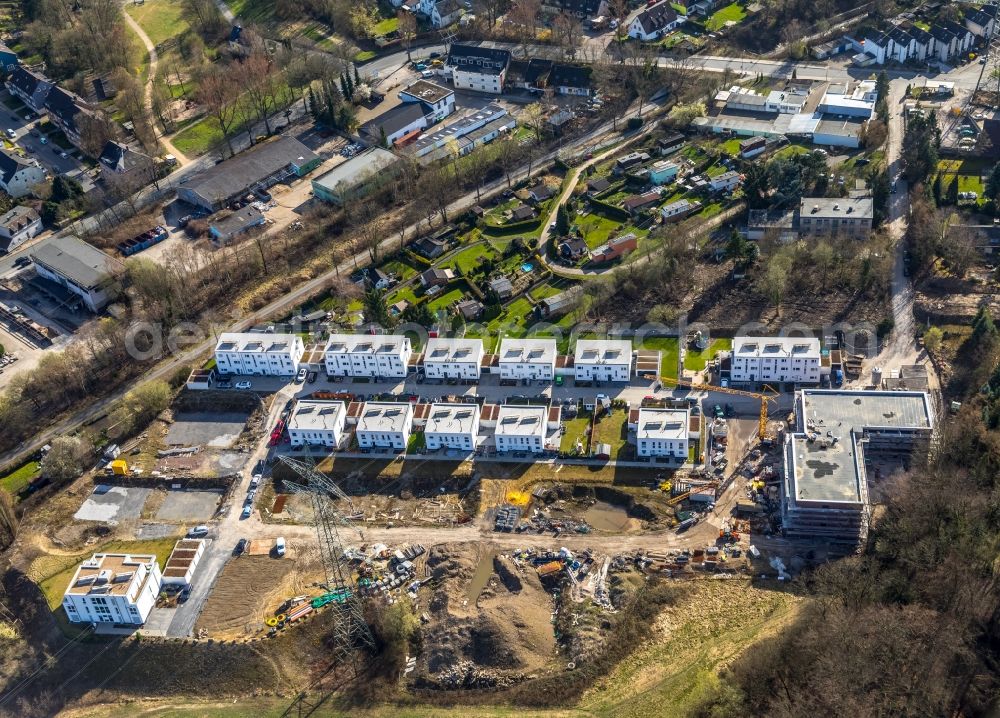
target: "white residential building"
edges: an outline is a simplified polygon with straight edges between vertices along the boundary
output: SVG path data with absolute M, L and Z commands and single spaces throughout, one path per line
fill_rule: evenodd
M 413 408 L 409 402 L 366 402 L 357 421 L 356 435 L 359 446 L 363 448 L 389 448 L 397 450 L 405 450 L 411 433 Z
M 476 440 L 479 432 L 480 408 L 478 404 L 454 403 L 436 403 L 431 405 L 425 428 L 425 442 L 427 450 L 436 450 L 441 448 L 474 451 L 476 444 Z
M 499 355 L 500 379 L 520 379 L 553 380 L 557 351 L 555 338 L 505 338 L 501 340 Z
M 138 555 L 107 553 L 97 553 L 79 565 L 65 592 L 62 604 L 69 620 L 75 623 L 106 623 L 130 625 L 141 625 L 145 622 L 159 595 L 162 578 L 160 568 L 155 555 Z
M 731 365 L 730 381 L 734 383 L 791 382 L 802 384 L 815 384 L 820 382 L 821 366 L 820 341 L 815 338 L 787 337 L 765 337 L 737 336 L 734 340 Z
M 453 42 L 450 46 L 445 66 L 446 75 L 450 75 L 455 89 L 464 89 L 499 95 L 503 90 L 504 81 L 512 54 L 508 50 L 497 48 L 489 48 Z
M 632 343 L 628 340 L 596 340 L 580 339 L 576 344 L 574 359 L 575 379 L 579 381 L 602 381 L 629 382 L 632 372 Z
M 374 377 L 392 377 L 401 378 L 406 376 L 412 352 L 411 344 L 409 338 L 403 335 L 336 334 L 330 336 L 325 349 L 325 362 L 327 375 L 334 376 Z
M 720 175 L 709 179 L 709 185 L 713 191 L 731 191 L 735 189 L 739 186 L 741 179 L 740 173 L 733 171 L 727 171 Z
M 689 437 L 688 433 L 689 423 L 689 409 L 680 409 L 640 408 L 636 431 L 637 453 L 639 457 L 672 457 L 680 461 L 686 461 L 688 457 Z
M 292 334 L 237 333 L 223 333 L 215 349 L 217 370 L 219 374 L 293 376 L 297 373 L 301 359 L 304 353 L 304 345 L 300 336 Z
M 287 423 L 290 442 L 293 446 L 316 445 L 335 448 L 340 446 L 344 431 L 346 419 L 346 405 L 340 401 L 300 399 L 297 403 Z
M 548 427 L 548 407 L 542 406 L 501 405 L 498 412 L 494 435 L 497 452 L 525 452 L 540 453 L 544 450 Z
M 423 362 L 424 373 L 427 378 L 448 378 L 479 379 L 481 370 L 481 365 L 484 355 L 484 347 L 481 339 L 463 338 L 430 338 L 427 343 L 424 353 Z

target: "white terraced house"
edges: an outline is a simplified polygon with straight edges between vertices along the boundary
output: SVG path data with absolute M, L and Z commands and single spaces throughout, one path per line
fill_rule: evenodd
M 300 336 L 293 334 L 223 333 L 215 349 L 215 356 L 218 374 L 292 376 L 298 372 L 300 362 L 304 353 L 304 345 Z
M 555 338 L 529 338 L 523 339 L 505 338 L 501 340 L 499 355 L 500 379 L 553 380 L 557 350 Z
M 778 382 L 792 382 L 800 384 L 816 384 L 820 382 L 821 370 L 821 359 L 820 342 L 817 338 L 736 336 L 734 340 L 731 365 L 730 380 L 734 383 Z
M 497 452 L 524 452 L 539 453 L 544 451 L 548 427 L 548 408 L 543 406 L 504 405 L 499 407 L 494 435 Z
M 325 362 L 327 375 L 333 376 L 376 377 L 389 377 L 402 378 L 407 375 L 412 349 L 409 338 L 403 335 L 335 334 L 331 335 L 325 348 Z
M 688 435 L 689 421 L 689 409 L 670 409 L 640 408 L 636 431 L 637 453 L 639 457 L 671 457 L 679 461 L 687 461 L 689 441 Z
M 575 379 L 579 381 L 600 381 L 629 382 L 632 371 L 632 343 L 628 340 L 581 340 L 577 341 L 574 358 Z
M 431 405 L 425 428 L 425 443 L 428 450 L 436 450 L 441 448 L 474 451 L 479 430 L 480 408 L 477 404 L 458 404 L 436 403 Z
M 481 370 L 481 365 L 484 355 L 484 347 L 481 339 L 452 338 L 430 338 L 427 343 L 424 353 L 423 362 L 424 373 L 427 378 L 448 378 L 479 379 Z
M 413 408 L 409 402 L 366 402 L 357 421 L 356 436 L 360 448 L 389 448 L 400 451 L 406 448 L 412 428 Z
M 105 554 L 98 553 L 81 563 L 65 591 L 62 604 L 69 621 L 76 623 L 108 623 L 130 625 L 141 625 L 145 622 L 159 595 L 162 577 L 155 555 Z
M 287 428 L 292 446 L 315 445 L 335 448 L 339 446 L 344 432 L 346 417 L 346 407 L 344 402 L 338 401 L 302 399 L 298 401 L 288 421 Z

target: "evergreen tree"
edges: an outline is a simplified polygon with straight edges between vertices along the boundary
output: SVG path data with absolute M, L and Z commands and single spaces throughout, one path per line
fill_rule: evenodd
M 340 85 L 342 93 L 345 97 L 349 98 L 352 93 L 350 93 L 348 84 L 346 76 L 342 73 L 340 76 Z
M 933 197 L 936 205 L 941 206 L 942 200 L 942 176 L 940 172 L 936 174 L 932 189 Z
M 315 93 L 313 87 L 310 85 L 307 98 L 307 106 L 309 115 L 313 118 L 314 122 L 319 119 L 319 113 Z
M 958 202 L 959 189 L 958 188 L 958 177 L 956 174 L 952 179 L 948 186 L 947 191 L 946 203 L 950 205 L 956 205 Z
M 565 205 L 560 205 L 557 210 L 556 221 L 556 229 L 559 236 L 565 236 L 569 234 L 570 228 L 570 222 L 568 213 Z
M 384 127 L 380 127 L 380 146 L 385 149 L 388 149 L 389 145 L 388 139 L 385 131 Z
M 986 197 L 995 201 L 1000 197 L 1000 162 L 999 164 L 994 165 L 987 180 L 985 188 L 985 193 Z
M 354 85 L 355 87 L 362 84 L 358 69 L 356 65 L 354 65 Z

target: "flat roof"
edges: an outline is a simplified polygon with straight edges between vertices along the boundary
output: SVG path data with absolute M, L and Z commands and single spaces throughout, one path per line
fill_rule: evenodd
M 545 363 L 554 364 L 557 351 L 556 340 L 552 338 L 505 338 L 500 341 L 499 358 L 500 363 Z
M 506 436 L 539 436 L 544 438 L 549 407 L 536 405 L 505 405 L 500 406 L 497 413 L 495 434 Z
M 903 430 L 932 430 L 934 421 L 928 395 L 921 392 L 855 391 L 807 389 L 796 393 L 798 432 L 792 436 L 792 472 L 794 497 L 795 501 L 862 503 L 867 492 L 865 467 L 857 443 L 866 429 L 883 428 Z
M 80 239 L 71 235 L 54 237 L 47 241 L 34 246 L 29 253 L 33 261 L 44 266 L 84 288 L 92 288 L 98 286 L 114 273 L 122 271 L 125 267 L 121 262 Z
M 769 337 L 741 336 L 737 335 L 734 339 L 733 345 L 734 356 L 751 358 L 786 357 L 820 357 L 820 342 L 818 338 L 788 337 Z
M 803 197 L 800 201 L 800 218 L 864 218 L 871 219 L 873 215 L 873 199 L 869 197 L 851 198 L 823 198 Z
M 478 364 L 481 360 L 484 353 L 484 346 L 482 340 L 477 338 L 430 338 L 427 343 L 424 353 L 424 362 L 441 362 L 445 363 L 456 362 L 467 362 L 474 361 Z
M 155 555 L 138 554 L 98 553 L 81 563 L 65 592 L 66 595 L 133 595 L 132 587 L 138 582 L 144 582 L 156 561 Z
M 453 403 L 433 403 L 430 408 L 424 433 L 471 434 L 475 431 L 480 412 L 479 404 Z
M 400 91 L 400 94 L 406 94 L 416 98 L 421 101 L 433 104 L 449 96 L 454 95 L 454 91 L 448 88 L 423 79 L 420 79 Z
M 685 409 L 645 408 L 640 408 L 637 425 L 637 439 L 667 440 L 686 440 L 688 436 L 689 410 Z
M 399 161 L 398 157 L 390 151 L 377 147 L 372 147 L 332 169 L 328 172 L 312 181 L 313 185 L 329 190 L 334 190 L 342 183 L 351 186 L 362 183 L 372 176 L 385 170 Z
M 187 183 L 180 185 L 208 200 L 222 202 L 290 166 L 301 167 L 318 160 L 319 156 L 295 138 L 282 136 L 276 139 L 258 144 L 220 163 L 209 168 Z
M 288 351 L 297 341 L 301 341 L 300 337 L 294 334 L 242 333 L 222 333 L 216 347 L 216 352 L 256 352 L 260 353 L 279 352 L 283 353 Z
M 403 351 L 409 340 L 405 335 L 339 334 L 334 334 L 329 337 L 325 350 L 327 353 L 398 354 Z
M 338 422 L 346 413 L 346 406 L 343 401 L 325 400 L 299 399 L 288 421 L 287 426 L 289 430 L 303 430 L 308 431 L 331 430 L 335 428 Z
M 357 431 L 398 433 L 408 431 L 412 415 L 412 405 L 408 402 L 366 402 L 362 411 L 358 418 Z
M 848 117 L 841 119 L 834 119 L 831 114 L 824 114 L 818 123 L 814 130 L 814 134 L 823 134 L 847 137 L 858 137 L 864 125 L 865 120 L 859 117 Z
M 581 339 L 577 341 L 574 356 L 575 365 L 586 364 L 614 364 L 631 365 L 632 355 L 632 343 L 628 340 L 605 340 Z

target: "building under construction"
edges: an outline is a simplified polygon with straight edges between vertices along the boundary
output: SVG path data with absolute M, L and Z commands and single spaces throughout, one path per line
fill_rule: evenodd
M 904 461 L 915 453 L 927 453 L 935 423 L 928 393 L 908 391 L 852 391 L 807 389 L 798 391 L 795 397 L 795 429 L 785 436 L 782 492 L 782 523 L 785 536 L 856 544 L 867 536 L 870 508 L 866 464 L 876 459 Z

